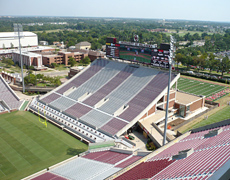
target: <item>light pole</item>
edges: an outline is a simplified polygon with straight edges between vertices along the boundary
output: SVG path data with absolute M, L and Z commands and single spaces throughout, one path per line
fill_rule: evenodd
M 167 98 L 166 111 L 165 118 L 164 133 L 163 141 L 163 145 L 165 145 L 166 139 L 167 122 L 168 118 L 168 111 L 169 101 L 170 91 L 171 75 L 171 67 L 173 56 L 174 47 L 173 46 L 174 40 L 172 35 L 170 35 L 170 48 L 169 63 L 169 72 L 168 85 Z
M 23 89 L 23 93 L 25 93 L 25 88 L 23 74 L 23 65 L 21 51 L 21 47 L 20 38 L 22 37 L 23 33 L 23 29 L 21 24 L 15 23 L 14 26 L 14 31 L 17 36 L 18 36 L 19 40 L 19 49 L 20 55 L 21 69 L 22 83 Z

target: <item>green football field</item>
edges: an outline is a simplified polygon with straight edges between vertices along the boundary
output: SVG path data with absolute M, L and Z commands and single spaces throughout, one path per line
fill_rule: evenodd
M 178 80 L 178 84 L 177 88 L 182 91 L 189 93 L 191 93 L 197 95 L 203 95 L 207 97 L 211 96 L 212 95 L 225 89 L 227 88 L 224 86 L 213 84 L 205 82 L 195 80 L 191 79 L 183 78 L 182 77 Z
M 200 127 L 214 123 L 222 121 L 228 119 L 230 119 L 230 106 L 228 106 L 223 109 L 217 112 L 209 117 L 205 120 L 204 120 L 192 127 L 192 128 L 196 128 Z
M 33 114 L 29 112 L 21 111 L 14 112 L 1 115 L 0 116 L 0 180 L 16 179 L 20 179 L 43 169 L 44 169 L 84 151 L 87 150 L 87 145 L 86 145 L 68 134 L 64 132 L 55 126 L 49 123 L 48 124 L 47 128 L 41 123 L 39 121 L 38 117 Z

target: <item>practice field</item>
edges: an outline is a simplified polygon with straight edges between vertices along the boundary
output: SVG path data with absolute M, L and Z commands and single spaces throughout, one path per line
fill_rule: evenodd
M 0 116 L 0 178 L 1 180 L 16 179 L 20 179 L 41 170 L 51 166 L 55 164 L 82 152 L 87 149 L 87 145 L 86 145 L 78 140 L 49 123 L 48 124 L 47 128 L 41 123 L 39 121 L 38 117 L 33 114 L 29 112 L 21 111 L 14 112 L 1 115 Z
M 203 95 L 207 97 L 208 97 L 225 89 L 226 89 L 226 87 L 221 85 L 213 84 L 205 82 L 199 81 L 192 79 L 183 78 L 181 77 L 178 81 L 178 89 L 185 92 L 190 93 L 197 95 Z
M 198 123 L 194 126 L 191 128 L 196 128 L 200 127 L 214 123 L 222 121 L 230 118 L 230 106 L 228 106 L 223 109 L 217 112 L 209 117 L 205 120 L 204 120 L 199 123 Z

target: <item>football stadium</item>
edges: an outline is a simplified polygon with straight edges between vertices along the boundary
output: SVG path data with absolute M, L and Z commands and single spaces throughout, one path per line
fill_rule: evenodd
M 220 86 L 212 86 L 208 84 L 180 78 L 180 74 L 172 72 L 169 93 L 167 95 L 169 74 L 168 70 L 164 70 L 144 64 L 131 61 L 103 59 L 97 59 L 62 85 L 43 95 L 36 96 L 28 102 L 20 99 L 4 79 L 0 75 L 0 120 L 2 125 L 0 129 L 0 179 L 46 180 L 57 179 L 63 180 L 106 179 L 157 179 L 161 180 L 178 179 L 183 180 L 220 179 L 225 180 L 230 178 L 230 119 L 218 122 L 191 130 L 183 134 L 174 132 L 175 128 L 166 127 L 166 145 L 163 144 L 163 136 L 165 121 L 165 114 L 168 100 L 168 122 L 174 124 L 179 116 L 183 123 L 192 121 L 198 114 L 207 112 L 210 107 L 219 104 L 213 102 L 207 105 L 206 96 L 211 96 L 210 87 L 216 88 L 213 93 L 225 90 Z M 204 94 L 199 93 L 197 89 L 198 85 L 208 91 Z M 151 152 L 147 147 L 147 145 L 153 147 Z M 193 89 L 187 93 L 186 89 Z

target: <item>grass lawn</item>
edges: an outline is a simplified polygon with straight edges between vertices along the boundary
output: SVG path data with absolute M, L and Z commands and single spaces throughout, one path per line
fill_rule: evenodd
M 0 62 L 0 67 L 2 67 L 1 71 L 2 70 L 3 70 L 4 67 L 6 72 L 7 71 L 9 73 L 20 73 L 21 72 L 21 68 L 18 66 L 12 66 L 8 67 L 5 63 Z M 24 72 L 26 71 L 24 70 L 23 70 Z
M 65 65 L 60 65 L 57 67 L 55 67 L 55 70 L 59 70 L 60 71 L 64 70 L 68 70 L 68 67 L 67 69 Z
M 24 110 L 29 102 L 30 101 L 25 101 L 22 106 L 21 105 L 20 111 L 24 111 Z
M 74 152 L 78 154 L 86 150 L 88 146 L 83 143 L 49 123 L 47 129 L 43 124 L 39 122 L 38 117 L 33 114 L 29 112 L 21 111 L 14 112 L 0 115 L 0 180 L 19 179 L 25 177 L 55 164 L 73 156 L 73 154 L 68 152 Z
M 208 82 L 203 82 L 192 79 L 182 78 L 182 77 L 178 80 L 178 84 L 177 88 L 182 91 L 189 93 L 191 93 L 197 95 L 203 95 L 207 97 L 211 96 L 212 95 L 225 89 L 227 87 L 215 84 L 207 83 Z
M 209 117 L 208 118 L 207 120 L 204 120 L 194 125 L 192 128 L 196 128 L 200 127 L 214 123 L 225 120 L 230 118 L 230 106 L 228 106 L 223 109 L 217 112 Z

